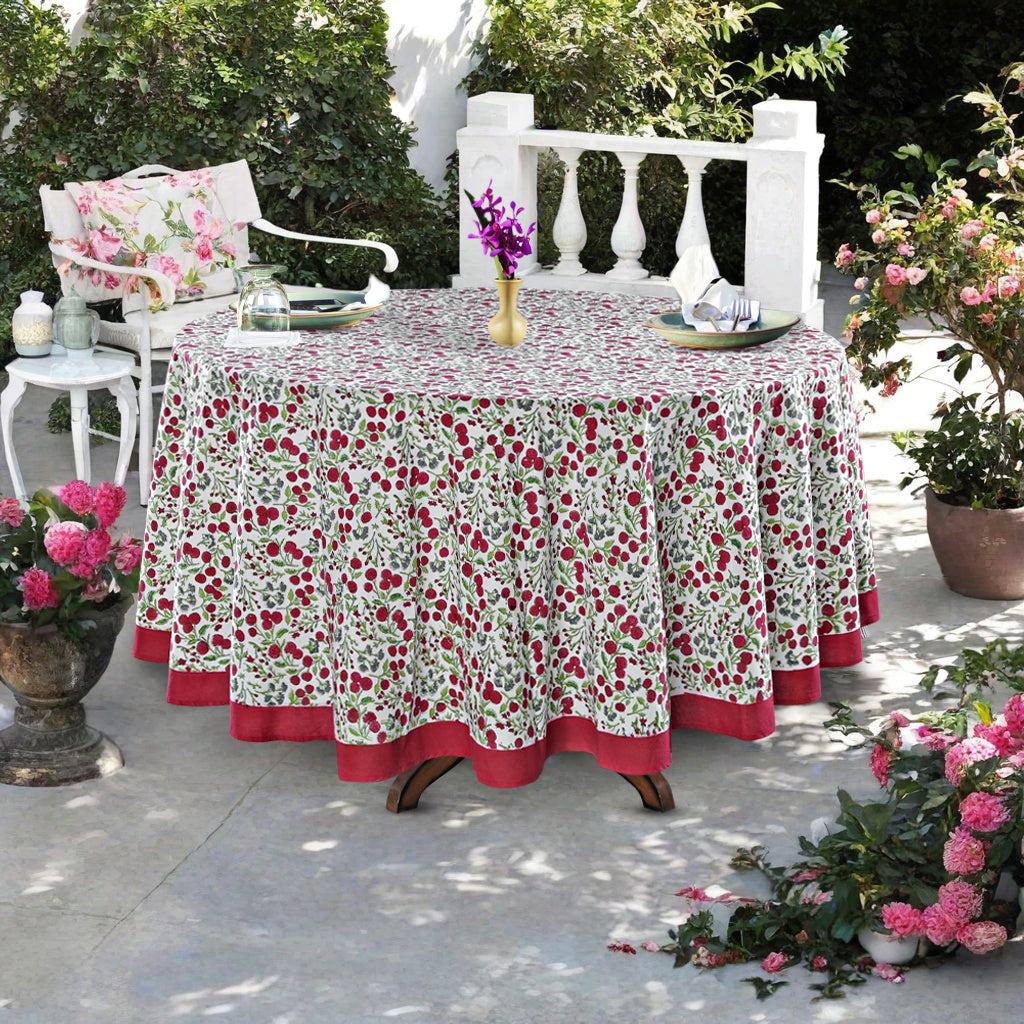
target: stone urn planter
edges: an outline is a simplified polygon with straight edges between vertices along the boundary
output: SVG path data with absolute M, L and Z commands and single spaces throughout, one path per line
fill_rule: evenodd
M 948 504 L 935 495 L 931 488 L 925 488 L 928 535 L 943 577 L 951 590 L 969 597 L 996 600 L 1011 600 L 1024 598 L 1024 508 L 1010 509 L 976 509 Z
M 82 615 L 96 624 L 75 643 L 52 625 L 34 629 L 26 624 L 0 624 L 0 678 L 17 700 L 14 723 L 0 733 L 0 783 L 30 786 L 56 786 L 101 777 L 121 768 L 125 762 L 119 748 L 100 732 L 88 726 L 82 700 L 106 670 L 131 601 L 122 600 L 110 608 Z

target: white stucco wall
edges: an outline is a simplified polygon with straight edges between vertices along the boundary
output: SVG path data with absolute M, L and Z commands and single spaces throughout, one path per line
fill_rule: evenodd
M 393 108 L 396 114 L 416 128 L 416 144 L 410 152 L 410 162 L 438 191 L 441 187 L 447 158 L 456 148 L 456 130 L 465 126 L 466 96 L 457 90 L 458 84 L 470 68 L 472 43 L 486 24 L 486 0 L 384 0 L 384 9 L 389 19 L 388 41 L 390 58 L 396 69 L 390 83 L 394 91 Z M 46 5 L 63 7 L 68 13 L 72 26 L 87 7 L 88 0 L 36 0 Z

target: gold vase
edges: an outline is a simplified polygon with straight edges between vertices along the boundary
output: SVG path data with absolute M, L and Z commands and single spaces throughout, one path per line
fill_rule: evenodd
M 518 279 L 495 279 L 499 298 L 499 311 L 488 321 L 488 330 L 495 343 L 504 347 L 515 347 L 521 343 L 527 331 L 527 320 L 518 310 L 516 304 L 517 294 L 522 281 Z

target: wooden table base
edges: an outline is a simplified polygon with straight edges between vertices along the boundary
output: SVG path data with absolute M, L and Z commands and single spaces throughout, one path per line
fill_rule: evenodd
M 455 755 L 431 758 L 404 772 L 395 779 L 390 788 L 386 803 L 387 809 L 395 814 L 416 808 L 420 797 L 426 788 L 461 762 L 463 758 Z M 661 772 L 642 775 L 619 774 L 637 790 L 646 809 L 662 812 L 673 810 L 675 806 L 671 789 Z

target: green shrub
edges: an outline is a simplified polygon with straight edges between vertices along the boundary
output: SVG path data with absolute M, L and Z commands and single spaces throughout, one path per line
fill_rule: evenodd
M 0 125 L 17 109 L 22 118 L 0 150 L 0 350 L 10 351 L 9 322 L 19 289 L 33 284 L 56 298 L 57 280 L 47 255 L 37 188 L 42 184 L 108 177 L 149 162 L 185 169 L 243 158 L 249 161 L 265 217 L 287 229 L 340 237 L 377 237 L 395 245 L 402 263 L 389 282 L 397 286 L 443 285 L 454 268 L 455 231 L 443 225 L 443 207 L 428 185 L 407 163 L 412 130 L 391 113 L 385 18 L 380 0 L 109 0 L 94 0 L 90 8 L 90 31 L 73 51 L 59 15 L 20 0 L 0 0 L 0 31 L 5 43 L 0 65 Z M 380 253 L 288 241 L 254 232 L 251 243 L 262 259 L 285 263 L 295 281 L 361 285 L 380 266 Z
M 817 34 L 827 21 L 800 36 L 813 41 L 804 45 L 780 47 L 780 58 L 749 51 L 740 64 L 733 59 L 741 42 L 755 31 L 754 15 L 775 4 L 717 3 L 710 0 L 490 0 L 490 28 L 478 47 L 480 62 L 462 84 L 469 95 L 491 90 L 534 93 L 537 127 L 617 134 L 651 134 L 734 141 L 749 134 L 752 104 L 765 98 L 776 80 L 789 75 L 830 84 L 842 70 L 846 45 L 842 32 Z M 640 170 L 640 208 L 648 238 L 643 262 L 655 273 L 668 274 L 676 260 L 674 246 L 685 203 L 685 176 L 677 159 L 647 157 Z M 580 162 L 580 200 L 590 237 L 582 259 L 591 270 L 604 271 L 615 262 L 608 242 L 621 202 L 621 170 L 613 154 L 587 153 Z M 735 280 L 742 278 L 744 183 L 742 167 L 715 161 L 705 177 L 707 219 L 720 269 Z M 539 216 L 541 239 L 548 235 L 560 200 L 561 164 L 551 156 L 542 160 L 539 178 Z M 540 260 L 550 262 L 557 258 L 552 249 L 541 249 Z

